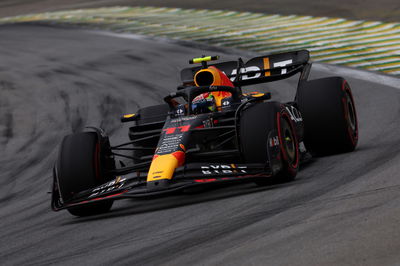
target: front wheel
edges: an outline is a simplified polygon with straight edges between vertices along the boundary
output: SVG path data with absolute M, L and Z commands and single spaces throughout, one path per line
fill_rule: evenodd
M 75 194 L 102 184 L 106 182 L 107 178 L 105 166 L 110 167 L 110 159 L 105 157 L 108 141 L 102 144 L 96 132 L 83 132 L 69 135 L 65 137 L 61 145 L 60 153 L 56 165 L 56 178 L 61 198 L 64 202 L 72 199 Z M 75 207 L 66 209 L 73 215 L 78 216 L 88 216 L 103 213 L 109 211 L 113 203 L 112 199 Z

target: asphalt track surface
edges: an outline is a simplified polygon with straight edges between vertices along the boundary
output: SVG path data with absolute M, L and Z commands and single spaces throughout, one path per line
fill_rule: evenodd
M 400 208 L 400 180 L 399 175 L 400 155 L 400 83 L 398 79 L 324 65 L 316 65 L 310 78 L 329 76 L 344 72 L 353 89 L 360 123 L 360 139 L 358 149 L 352 153 L 320 158 L 303 168 L 294 182 L 261 188 L 251 184 L 242 184 L 201 193 L 146 200 L 124 200 L 116 202 L 111 213 L 89 218 L 75 218 L 65 211 L 55 213 L 50 210 L 51 169 L 57 154 L 59 143 L 64 135 L 81 129 L 86 125 L 103 126 L 112 136 L 112 142 L 117 143 L 127 139 L 127 126 L 120 126 L 119 116 L 143 106 L 159 103 L 162 96 L 174 90 L 179 81 L 178 70 L 186 65 L 187 59 L 203 54 L 214 54 L 218 52 L 140 38 L 119 38 L 116 34 L 27 25 L 0 26 L 0 146 L 2 153 L 0 161 L 0 260 L 2 265 L 235 265 L 398 265 L 400 261 Z M 290 100 L 294 93 L 295 79 L 269 85 L 273 96 L 277 100 Z M 225 59 L 234 59 L 235 55 L 219 53 Z M 264 89 L 255 85 L 254 89 Z

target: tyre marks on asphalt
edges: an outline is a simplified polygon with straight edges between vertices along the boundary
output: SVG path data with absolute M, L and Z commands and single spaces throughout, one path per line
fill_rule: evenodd
M 179 82 L 178 70 L 187 66 L 187 60 L 194 55 L 207 54 L 216 52 L 189 48 L 169 43 L 158 43 L 149 39 L 136 40 L 106 36 L 102 32 L 27 25 L 0 26 L 0 46 L 6 53 L 0 53 L 2 65 L 7 66 L 0 71 L 0 79 L 14 85 L 15 90 L 1 90 L 0 103 L 7 103 L 14 116 L 13 134 L 0 160 L 0 216 L 2 229 L 0 233 L 0 259 L 5 265 L 48 264 L 66 265 L 77 264 L 101 264 L 237 265 L 250 264 L 293 265 L 359 264 L 368 261 L 372 265 L 396 264 L 382 262 L 381 258 L 399 261 L 398 205 L 399 167 L 399 114 L 400 92 L 395 87 L 397 78 L 329 65 L 314 64 L 311 79 L 344 73 L 352 86 L 360 122 L 360 145 L 356 152 L 317 159 L 315 163 L 303 168 L 295 182 L 262 188 L 249 183 L 190 195 L 178 195 L 143 201 L 117 201 L 111 213 L 77 220 L 66 212 L 52 213 L 49 207 L 50 195 L 46 194 L 51 184 L 51 170 L 63 136 L 73 131 L 73 121 L 81 119 L 96 126 L 103 124 L 107 132 L 114 132 L 111 143 L 126 141 L 129 124 L 121 126 L 119 120 L 120 113 L 135 111 L 137 107 L 161 103 L 162 97 L 173 91 Z M 293 100 L 296 79 L 288 79 L 277 84 L 271 83 L 266 86 L 276 100 Z M 234 59 L 234 55 L 222 54 L 224 60 Z M 257 85 L 248 89 L 257 90 L 265 88 Z

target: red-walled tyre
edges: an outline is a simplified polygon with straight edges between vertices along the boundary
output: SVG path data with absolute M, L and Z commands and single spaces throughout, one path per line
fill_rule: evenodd
M 306 148 L 319 155 L 325 155 L 352 151 L 356 148 L 358 140 L 358 123 L 355 105 L 350 87 L 346 80 L 340 77 L 330 77 L 309 81 L 299 87 L 297 94 L 297 104 L 303 118 L 304 126 L 304 140 Z
M 299 167 L 300 160 L 299 151 L 299 144 L 298 139 L 296 135 L 296 131 L 292 121 L 289 115 L 286 111 L 284 111 L 278 114 L 277 122 L 278 134 L 281 151 L 281 155 L 282 169 L 278 175 L 278 178 L 283 181 L 289 181 L 294 180 L 297 174 Z
M 287 111 L 283 108 L 281 104 L 276 102 L 266 102 L 256 104 L 244 110 L 241 116 L 240 127 L 240 131 L 241 149 L 246 163 L 265 163 L 272 158 L 268 158 L 268 137 L 271 132 L 275 132 L 279 139 L 281 170 L 273 179 L 269 178 L 256 180 L 255 183 L 259 185 L 269 185 L 273 181 L 284 182 L 292 180 L 296 177 L 299 166 L 299 146 L 295 128 Z
M 107 182 L 107 178 L 104 174 L 104 166 L 107 162 L 102 157 L 100 143 L 98 139 L 97 133 L 91 132 L 83 132 L 69 135 L 65 137 L 62 143 L 58 160 L 56 166 L 57 180 L 61 197 L 63 201 L 67 201 L 73 197 L 76 193 L 89 189 Z M 109 211 L 113 203 L 112 199 L 75 207 L 66 209 L 73 215 L 78 216 L 86 216 L 99 214 Z

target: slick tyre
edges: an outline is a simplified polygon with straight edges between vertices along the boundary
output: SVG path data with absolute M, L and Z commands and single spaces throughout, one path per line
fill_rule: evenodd
M 280 145 L 282 169 L 277 176 L 279 180 L 285 182 L 294 180 L 298 172 L 300 160 L 299 149 L 299 144 L 297 136 L 295 127 L 287 111 L 285 110 L 277 114 L 277 122 L 278 136 Z
M 57 169 L 57 177 L 60 194 L 64 202 L 69 200 L 77 193 L 94 187 L 102 184 L 107 181 L 101 164 L 103 161 L 100 153 L 101 149 L 97 134 L 93 132 L 84 132 L 67 135 L 62 142 L 59 156 L 56 167 Z M 86 205 L 69 208 L 67 209 L 72 215 L 79 216 L 86 216 L 99 214 L 109 211 L 113 203 L 113 200 L 106 200 Z
M 303 118 L 304 126 L 304 142 L 307 149 L 318 155 L 326 155 L 352 151 L 356 148 L 358 140 L 358 123 L 355 105 L 350 87 L 346 80 L 340 77 L 332 77 L 309 81 L 299 87 L 297 94 L 297 104 Z
M 240 137 L 242 153 L 246 163 L 266 163 L 272 158 L 268 158 L 268 136 L 273 135 L 278 135 L 280 146 L 278 152 L 281 163 L 281 171 L 273 178 L 260 179 L 254 182 L 259 185 L 268 185 L 274 182 L 286 182 L 294 179 L 297 174 L 299 163 L 299 147 L 294 125 L 291 121 L 290 117 L 286 110 L 278 102 L 264 102 L 252 106 L 244 110 L 241 116 L 240 127 Z

